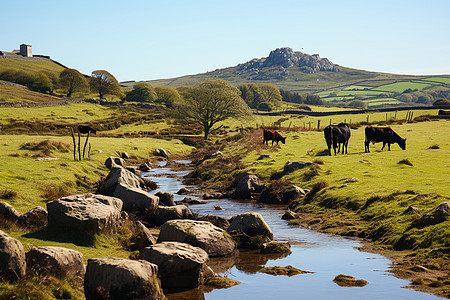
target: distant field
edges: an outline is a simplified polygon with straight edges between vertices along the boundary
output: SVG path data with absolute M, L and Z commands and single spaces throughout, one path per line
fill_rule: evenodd
M 410 82 L 399 82 L 391 84 L 385 85 L 380 86 L 372 89 L 372 91 L 376 91 L 397 92 L 401 93 L 407 89 L 412 89 L 410 90 L 418 89 L 419 91 L 427 87 L 434 85 L 435 84 L 417 81 L 412 81 Z

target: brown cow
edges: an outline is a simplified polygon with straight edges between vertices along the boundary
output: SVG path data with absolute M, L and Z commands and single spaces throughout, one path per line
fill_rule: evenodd
M 272 146 L 275 140 L 277 144 L 277 146 L 279 141 L 281 141 L 284 145 L 285 143 L 285 139 L 287 138 L 282 137 L 276 130 L 264 129 L 263 130 L 263 145 L 265 142 L 268 146 L 268 141 L 271 140 L 272 140 Z
M 402 138 L 389 127 L 375 127 L 369 126 L 365 128 L 365 152 L 369 152 L 369 146 L 370 142 L 375 143 L 379 142 L 383 142 L 383 145 L 381 149 L 382 151 L 387 143 L 389 152 L 390 150 L 390 144 L 397 143 L 403 151 L 406 149 L 406 138 Z

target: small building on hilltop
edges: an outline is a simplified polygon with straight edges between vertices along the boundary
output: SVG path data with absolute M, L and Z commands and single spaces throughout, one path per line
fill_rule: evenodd
M 21 44 L 20 47 L 20 55 L 24 56 L 25 57 L 32 57 L 32 46 L 30 45 L 25 44 Z

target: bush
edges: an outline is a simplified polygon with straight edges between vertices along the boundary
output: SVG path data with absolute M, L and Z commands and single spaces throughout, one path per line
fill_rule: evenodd
M 433 106 L 450 106 L 450 100 L 444 98 L 440 98 L 442 99 L 439 99 L 433 103 Z
M 153 102 L 157 99 L 157 95 L 154 89 L 150 84 L 142 82 L 143 83 L 138 83 L 133 86 L 133 90 L 132 90 L 126 94 L 125 100 L 131 102 L 129 101 L 138 102 Z

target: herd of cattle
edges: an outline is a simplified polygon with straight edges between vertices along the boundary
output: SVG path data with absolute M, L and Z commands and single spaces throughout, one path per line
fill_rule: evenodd
M 396 143 L 404 150 L 406 149 L 406 138 L 402 138 L 389 127 L 375 127 L 369 126 L 365 128 L 365 152 L 370 152 L 369 147 L 371 142 L 374 144 L 380 142 L 384 143 L 381 149 L 382 151 L 387 143 L 388 149 L 390 152 L 390 145 Z M 341 144 L 342 146 L 342 153 L 347 154 L 348 141 L 349 141 L 351 134 L 348 124 L 342 123 L 336 125 L 329 125 L 324 128 L 324 133 L 329 155 L 332 155 L 331 148 L 333 148 L 335 154 L 341 152 Z M 267 143 L 271 140 L 273 145 L 274 141 L 278 144 L 280 140 L 284 145 L 286 138 L 281 136 L 277 130 L 263 129 L 263 143 Z

